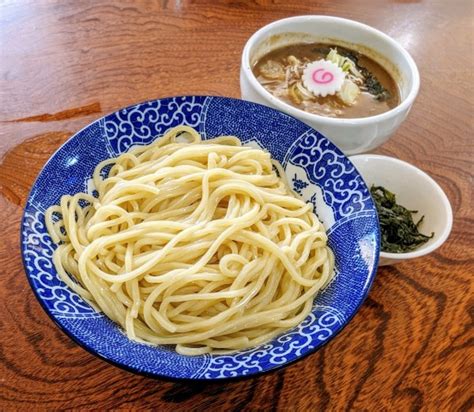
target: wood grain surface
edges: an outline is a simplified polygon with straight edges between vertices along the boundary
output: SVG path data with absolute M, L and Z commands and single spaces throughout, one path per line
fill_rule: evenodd
M 473 294 L 474 225 L 472 202 L 474 143 L 473 4 L 472 0 L 328 1 L 137 1 L 2 1 L 0 7 L 0 404 L 2 410 L 89 408 L 93 409 L 222 410 L 398 410 L 465 411 L 474 409 Z M 21 262 L 19 246 L 19 226 L 23 205 L 33 181 L 47 159 L 69 136 L 97 118 L 116 109 L 143 100 L 181 94 L 212 94 L 239 97 L 239 59 L 246 40 L 256 29 L 276 19 L 299 14 L 327 14 L 355 19 L 379 28 L 400 42 L 413 56 L 421 71 L 422 89 L 409 117 L 392 139 L 375 152 L 398 157 L 420 167 L 436 179 L 448 195 L 454 211 L 454 228 L 448 241 L 434 253 L 418 260 L 380 269 L 367 301 L 345 330 L 320 351 L 283 370 L 252 379 L 226 383 L 173 383 L 136 376 L 103 362 L 77 346 L 56 327 L 40 307 L 28 285 Z

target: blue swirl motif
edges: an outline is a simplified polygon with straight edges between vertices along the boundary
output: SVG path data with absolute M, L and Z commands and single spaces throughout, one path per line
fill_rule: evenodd
M 342 153 L 338 153 L 327 139 L 322 138 L 316 131 L 310 129 L 297 139 L 285 156 L 284 166 L 289 163 L 305 168 L 309 181 L 321 187 L 325 201 L 334 211 L 336 220 L 372 208 L 368 190 L 352 164 L 346 159 Z
M 59 277 L 54 267 L 52 260 L 53 252 L 55 247 L 47 232 L 44 222 L 44 213 L 40 211 L 35 211 L 33 205 L 28 205 L 25 212 L 24 219 L 23 241 L 24 249 L 24 258 L 28 273 L 35 290 L 43 304 L 48 307 L 51 313 L 59 317 L 99 317 L 104 316 L 93 308 L 78 295 L 70 289 L 67 286 Z
M 301 195 L 302 195 L 302 190 L 308 186 L 309 184 L 309 183 L 300 179 L 298 179 L 296 173 L 292 179 L 292 180 L 295 192 Z
M 149 144 L 157 137 L 162 135 L 166 130 L 172 127 L 183 124 L 196 128 L 200 131 L 203 125 L 201 117 L 205 116 L 207 108 L 211 99 L 210 97 L 203 97 L 195 96 L 193 97 L 179 97 L 159 100 L 148 102 L 127 108 L 123 109 L 100 120 L 101 127 L 110 147 L 111 151 L 117 155 L 127 151 L 130 146 L 138 144 Z
M 265 345 L 235 354 L 210 356 L 210 360 L 205 370 L 201 371 L 198 377 L 210 379 L 234 377 L 256 373 L 282 365 L 292 361 L 321 345 L 333 335 L 343 324 L 345 320 L 342 314 L 335 308 L 326 306 L 316 305 L 306 319 L 294 329 Z

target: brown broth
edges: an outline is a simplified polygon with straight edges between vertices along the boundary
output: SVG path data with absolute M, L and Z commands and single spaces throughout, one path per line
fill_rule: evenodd
M 370 58 L 364 55 L 339 46 L 319 43 L 308 43 L 285 46 L 270 52 L 257 61 L 253 68 L 253 73 L 266 90 L 283 101 L 291 105 L 307 112 L 328 117 L 351 118 L 368 117 L 383 113 L 397 106 L 400 102 L 398 86 L 388 72 L 379 64 Z M 335 95 L 323 97 L 315 97 L 309 100 L 304 100 L 299 104 L 288 97 L 288 90 L 286 81 L 282 80 L 271 83 L 266 82 L 261 73 L 262 67 L 270 61 L 279 62 L 284 68 L 288 67 L 287 58 L 293 56 L 302 61 L 308 62 L 325 59 L 330 48 L 336 48 L 340 53 L 349 52 L 358 55 L 358 65 L 368 70 L 390 94 L 389 98 L 383 101 L 377 100 L 374 95 L 364 91 L 360 94 L 353 105 L 346 105 Z

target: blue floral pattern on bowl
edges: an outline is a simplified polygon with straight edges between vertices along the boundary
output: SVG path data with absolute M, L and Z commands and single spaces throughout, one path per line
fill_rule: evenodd
M 180 379 L 221 379 L 254 375 L 280 367 L 310 354 L 332 338 L 345 326 L 356 312 L 366 296 L 376 272 L 380 242 L 377 215 L 367 188 L 350 161 L 327 139 L 303 123 L 285 114 L 261 105 L 231 98 L 203 96 L 184 96 L 150 101 L 119 110 L 98 120 L 71 137 L 52 157 L 44 167 L 33 186 L 26 205 L 22 223 L 21 244 L 25 270 L 32 288 L 46 312 L 66 334 L 90 352 L 116 365 L 135 372 L 153 376 Z M 335 276 L 329 285 L 316 297 L 312 312 L 300 325 L 266 344 L 240 352 L 224 355 L 181 356 L 168 346 L 154 346 L 130 341 L 119 327 L 66 286 L 59 278 L 52 262 L 52 254 L 55 248 L 45 228 L 44 213 L 49 206 L 58 203 L 61 196 L 81 191 L 92 191 L 90 180 L 95 165 L 106 158 L 118 156 L 134 145 L 148 144 L 161 135 L 169 128 L 181 124 L 190 125 L 198 130 L 205 139 L 228 133 L 239 136 L 244 144 L 257 145 L 267 150 L 282 164 L 294 189 L 307 201 L 313 203 L 316 212 L 328 231 L 330 245 L 336 256 Z

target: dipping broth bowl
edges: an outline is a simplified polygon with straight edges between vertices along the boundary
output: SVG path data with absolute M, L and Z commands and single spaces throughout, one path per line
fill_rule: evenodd
M 393 39 L 380 31 L 359 22 L 331 16 L 297 16 L 276 21 L 260 29 L 250 37 L 243 50 L 240 75 L 241 95 L 243 99 L 273 107 L 299 119 L 324 134 L 348 156 L 369 151 L 384 143 L 398 128 L 408 114 L 418 93 L 420 82 L 419 73 L 415 62 L 405 49 Z M 270 51 L 293 44 L 315 42 L 336 45 L 361 52 L 385 68 L 398 85 L 400 96 L 400 104 L 388 111 L 374 116 L 359 118 L 347 118 L 327 117 L 307 112 L 293 106 L 274 96 L 263 87 L 252 72 L 252 68 L 258 60 Z

